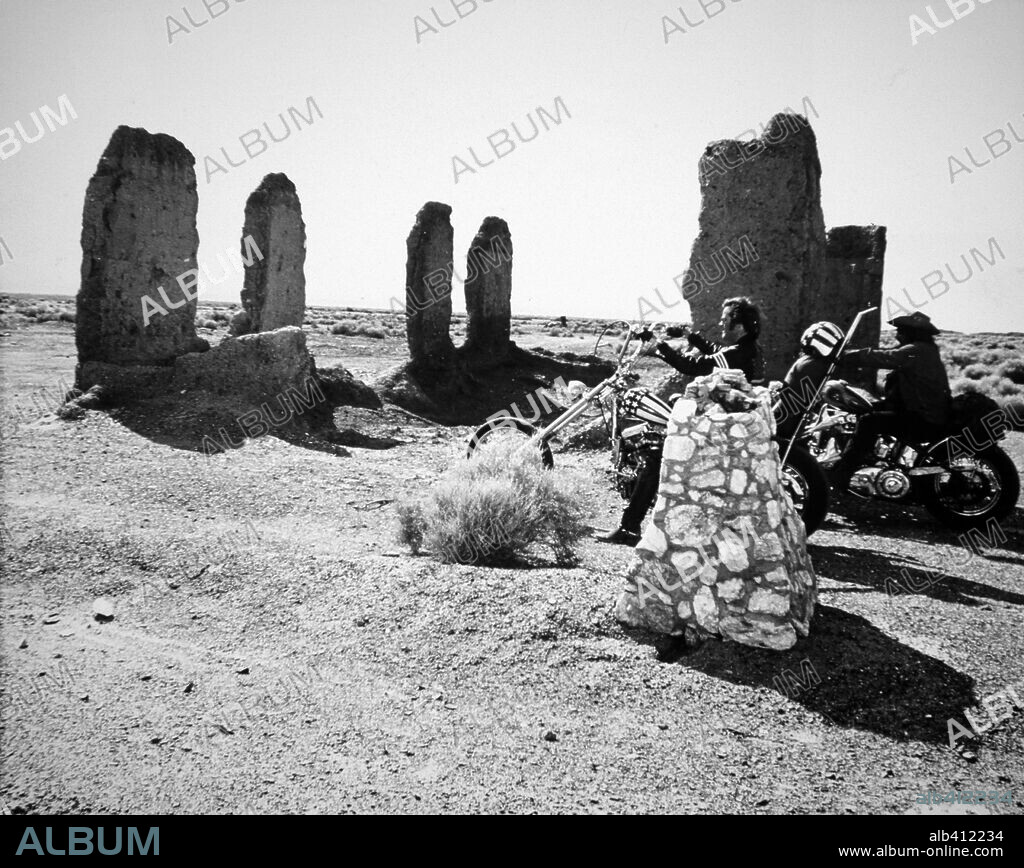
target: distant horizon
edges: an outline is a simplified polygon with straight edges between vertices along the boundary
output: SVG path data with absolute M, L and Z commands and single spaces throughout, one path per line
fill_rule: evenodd
M 379 313 L 386 316 L 401 312 L 383 308 L 348 305 L 307 304 L 306 309 L 321 309 L 367 313 Z M 8 297 L 19 296 L 25 298 L 45 299 L 49 298 L 68 299 L 75 299 L 77 294 L 57 293 L 32 293 L 0 291 L 0 297 Z M 1024 331 L 964 331 L 942 328 L 939 333 L 946 334 L 999 335 L 1024 336 Z M 565 314 L 567 320 L 597 320 L 603 322 L 623 322 L 625 318 L 605 317 L 598 316 Z M 512 320 L 521 319 L 542 319 L 557 320 L 560 316 L 544 313 L 511 313 Z M 232 301 L 213 299 L 202 299 L 198 301 L 198 306 L 234 306 L 241 307 L 241 301 Z M 895 333 L 895 329 L 883 321 L 881 331 Z M 452 311 L 452 317 L 466 318 L 467 313 L 460 311 Z M 682 320 L 672 320 L 672 322 L 685 322 Z M 628 322 L 639 322 L 636 318 Z

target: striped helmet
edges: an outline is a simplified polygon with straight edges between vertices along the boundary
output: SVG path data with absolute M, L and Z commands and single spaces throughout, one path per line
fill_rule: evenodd
M 812 352 L 822 358 L 828 358 L 842 342 L 845 336 L 843 330 L 833 323 L 825 321 L 821 321 L 810 326 L 802 333 L 800 344 L 802 349 Z

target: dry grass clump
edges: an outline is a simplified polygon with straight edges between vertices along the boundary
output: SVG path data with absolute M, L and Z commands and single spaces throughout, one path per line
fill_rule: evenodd
M 489 444 L 470 459 L 454 464 L 428 493 L 398 503 L 399 539 L 416 553 L 425 548 L 444 562 L 483 565 L 507 565 L 521 559 L 532 545 L 539 543 L 550 546 L 559 565 L 576 564 L 575 544 L 587 531 L 584 510 L 575 492 L 580 489 L 564 471 L 554 472 L 543 467 L 539 452 L 519 441 Z
M 349 318 L 334 323 L 330 329 L 332 335 L 361 336 L 377 339 L 384 339 L 388 332 L 382 327 L 380 323 L 368 323 Z

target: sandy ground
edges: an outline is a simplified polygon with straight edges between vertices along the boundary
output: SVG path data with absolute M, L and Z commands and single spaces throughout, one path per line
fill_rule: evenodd
M 529 568 L 509 570 L 440 565 L 427 557 L 412 557 L 394 541 L 394 500 L 430 481 L 461 454 L 468 429 L 421 424 L 398 412 L 343 411 L 336 422 L 375 435 L 377 448 L 352 448 L 347 459 L 267 437 L 213 457 L 154 441 L 93 410 L 79 422 L 62 422 L 44 408 L 26 412 L 34 395 L 74 376 L 73 327 L 49 322 L 0 337 L 6 414 L 3 448 L 2 725 L 0 808 L 14 812 L 239 813 L 386 811 L 801 813 L 942 813 L 951 807 L 915 805 L 918 793 L 974 790 L 1012 794 L 1012 804 L 959 807 L 977 813 L 1024 813 L 1024 709 L 953 751 L 946 721 L 989 721 L 981 701 L 1009 685 L 1024 699 L 1024 510 L 1003 525 L 1006 539 L 984 557 L 966 558 L 955 537 L 923 512 L 840 502 L 810 547 L 819 578 L 820 606 L 811 637 L 787 653 L 768 653 L 715 641 L 688 655 L 661 639 L 624 632 L 610 615 L 631 552 L 587 541 L 578 568 L 558 569 L 540 549 Z M 309 340 L 320 365 L 342 360 L 357 376 L 372 377 L 405 355 L 401 342 L 319 334 Z M 556 467 L 576 470 L 596 527 L 611 527 L 622 505 L 606 482 L 604 453 L 556 454 Z M 889 596 L 885 585 L 905 566 L 938 568 L 937 581 L 919 593 Z M 98 622 L 92 609 L 99 596 L 113 600 L 114 620 Z M 1024 436 L 1012 435 L 1006 446 L 1024 467 Z M 523 346 L 557 344 L 518 337 Z

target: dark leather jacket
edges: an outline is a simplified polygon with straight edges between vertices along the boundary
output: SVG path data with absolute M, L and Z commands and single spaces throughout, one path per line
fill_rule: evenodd
M 886 409 L 917 417 L 930 425 L 943 427 L 949 424 L 951 394 L 946 369 L 941 359 L 938 346 L 932 341 L 920 340 L 889 350 L 860 349 L 844 353 L 844 359 L 849 359 L 854 364 L 867 367 L 892 369 L 885 382 Z
M 829 362 L 818 356 L 807 353 L 802 353 L 787 372 L 782 390 L 778 394 L 774 407 L 778 435 L 782 437 L 792 436 L 800 416 L 807 408 L 813 395 L 823 381 L 828 371 Z
M 765 375 L 764 360 L 756 339 L 750 336 L 743 336 L 734 346 L 724 347 L 709 341 L 698 333 L 692 333 L 688 336 L 689 342 L 700 351 L 701 355 L 695 357 L 682 354 L 663 341 L 658 344 L 655 351 L 657 355 L 678 371 L 689 376 L 696 376 L 708 374 L 716 367 L 741 369 L 750 383 L 759 385 L 763 383 Z

